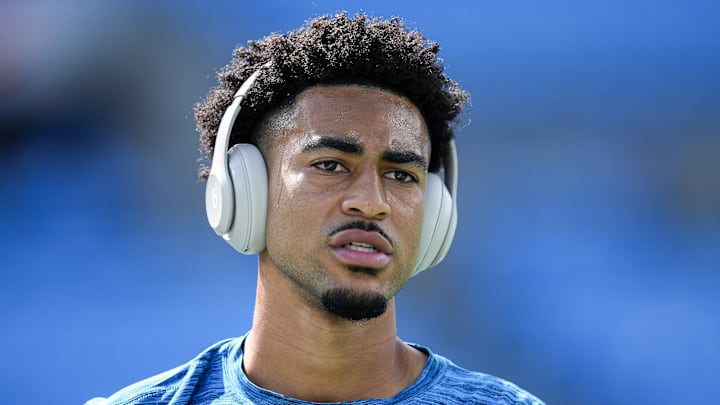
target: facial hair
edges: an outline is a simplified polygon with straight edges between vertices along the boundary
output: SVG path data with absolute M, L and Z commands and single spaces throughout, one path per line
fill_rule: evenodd
M 324 309 L 329 313 L 354 322 L 364 322 L 382 315 L 387 310 L 387 298 L 381 294 L 372 292 L 361 292 L 346 288 L 334 288 L 323 292 L 321 299 Z

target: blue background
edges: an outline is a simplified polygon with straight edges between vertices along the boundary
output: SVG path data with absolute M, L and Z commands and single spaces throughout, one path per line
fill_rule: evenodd
M 256 258 L 241 256 L 216 237 L 205 221 L 202 184 L 195 180 L 199 152 L 192 109 L 215 82 L 215 71 L 229 62 L 232 48 L 272 32 L 286 33 L 318 14 L 363 10 L 374 16 L 398 16 L 441 45 L 447 72 L 472 94 L 473 102 L 460 123 L 460 227 L 447 260 L 412 280 L 398 297 L 400 336 L 427 345 L 463 366 L 508 378 L 553 404 L 712 403 L 720 381 L 720 4 L 709 1 L 378 1 L 176 2 L 164 1 L 47 1 L 7 1 L 0 3 L 0 321 L 0 402 L 8 404 L 78 404 L 184 362 L 218 339 L 243 334 L 250 326 L 256 278 Z

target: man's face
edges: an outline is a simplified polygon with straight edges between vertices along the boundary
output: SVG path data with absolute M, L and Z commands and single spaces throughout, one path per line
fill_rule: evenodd
M 384 313 L 386 304 L 409 279 L 417 258 L 423 216 L 425 185 L 430 151 L 429 136 L 421 113 L 413 103 L 388 91 L 372 87 L 353 85 L 313 86 L 297 96 L 286 117 L 288 132 L 281 136 L 266 134 L 272 140 L 262 149 L 268 166 L 269 188 L 267 231 L 267 250 L 261 253 L 261 263 L 275 267 L 295 284 L 311 304 L 348 320 L 366 320 Z

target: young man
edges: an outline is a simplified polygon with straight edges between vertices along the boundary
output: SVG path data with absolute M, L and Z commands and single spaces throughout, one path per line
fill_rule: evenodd
M 443 73 L 437 56 L 438 46 L 425 40 L 419 33 L 407 31 L 401 22 L 338 15 L 332 18 L 320 17 L 287 36 L 274 35 L 236 50 L 232 63 L 220 74 L 220 84 L 196 110 L 203 144 L 212 160 L 212 167 L 200 173 L 208 179 L 208 218 L 215 231 L 243 253 L 259 253 L 259 272 L 253 328 L 244 336 L 219 342 L 185 365 L 127 387 L 107 399 L 94 399 L 91 404 L 210 404 L 334 402 L 435 404 L 439 403 L 540 404 L 538 399 L 511 383 L 489 375 L 467 371 L 424 347 L 406 344 L 397 337 L 394 296 L 410 277 L 442 260 L 451 240 L 455 224 L 453 195 L 455 170 L 451 124 L 467 101 L 467 95 Z M 444 168 L 446 187 L 435 172 Z

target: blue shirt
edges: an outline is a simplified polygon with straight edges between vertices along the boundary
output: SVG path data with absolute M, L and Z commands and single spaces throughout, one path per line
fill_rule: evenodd
M 213 345 L 186 364 L 126 387 L 108 398 L 94 398 L 85 405 L 135 405 L 166 404 L 170 405 L 199 404 L 225 405 L 234 404 L 311 404 L 264 389 L 252 383 L 243 372 L 242 365 L 244 337 L 222 340 Z M 428 354 L 428 360 L 420 376 L 415 383 L 392 398 L 372 399 L 353 401 L 347 404 L 536 404 L 544 404 L 539 399 L 514 384 L 494 376 L 467 370 L 419 345 L 412 346 Z

